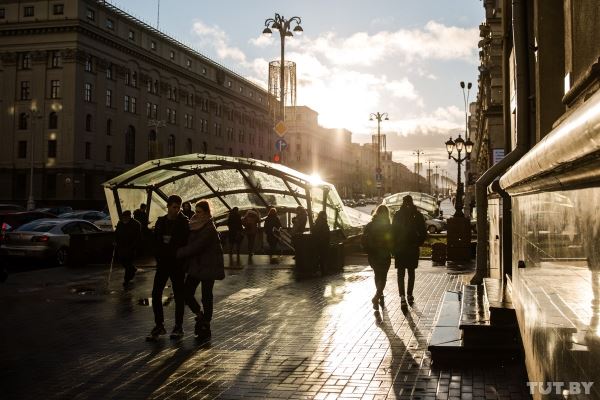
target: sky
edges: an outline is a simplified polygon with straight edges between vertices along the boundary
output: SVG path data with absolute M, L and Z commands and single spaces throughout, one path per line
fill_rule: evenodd
M 474 82 L 470 100 L 475 99 L 478 59 L 478 27 L 485 17 L 481 0 L 427 0 L 419 1 L 397 0 L 278 0 L 160 0 L 159 29 L 266 89 L 269 62 L 280 59 L 280 38 L 276 30 L 270 39 L 261 34 L 266 19 L 278 13 L 286 18 L 300 16 L 304 35 L 286 39 L 285 58 L 297 64 L 297 104 L 307 106 L 319 112 L 319 125 L 330 128 L 346 128 L 353 132 L 353 142 L 370 142 L 370 135 L 377 132 L 377 123 L 369 121 L 369 113 L 387 112 L 389 120 L 381 123 L 381 132 L 387 135 L 388 151 L 393 150 L 394 159 L 412 168 L 416 160 L 415 151 L 420 148 L 425 154 L 420 161 L 430 160 L 441 168 L 455 171 L 455 162 L 449 163 L 443 142 L 450 136 L 455 137 L 465 131 L 464 97 L 458 82 Z M 158 0 L 110 0 L 114 5 L 155 27 L 157 23 Z

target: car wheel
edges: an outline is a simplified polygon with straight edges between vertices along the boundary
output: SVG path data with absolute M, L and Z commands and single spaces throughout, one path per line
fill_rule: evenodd
M 58 266 L 66 266 L 68 261 L 68 248 L 64 247 L 63 247 L 59 249 L 58 249 L 55 256 L 55 261 Z
M 431 225 L 427 228 L 427 231 L 431 234 L 437 233 L 437 230 L 435 226 Z

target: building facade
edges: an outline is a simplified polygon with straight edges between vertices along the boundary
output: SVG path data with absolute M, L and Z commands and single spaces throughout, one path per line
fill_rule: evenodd
M 600 200 L 600 89 L 600 43 L 597 30 L 600 25 L 600 9 L 596 0 L 532 1 L 489 0 L 484 2 L 487 16 L 501 17 L 501 33 L 491 26 L 481 32 L 490 32 L 491 46 L 495 36 L 502 44 L 501 58 L 493 63 L 502 70 L 501 85 L 494 85 L 493 75 L 486 76 L 489 59 L 498 53 L 482 40 L 481 71 L 477 113 L 477 145 L 476 162 L 482 174 L 477 183 L 478 230 L 480 235 L 477 251 L 477 273 L 472 283 L 479 283 L 482 277 L 489 276 L 504 280 L 512 289 L 512 297 L 522 338 L 529 382 L 597 382 L 600 377 L 596 365 L 600 355 L 600 221 L 595 206 Z M 486 148 L 494 150 L 494 136 L 489 128 L 493 121 L 501 121 L 500 131 L 506 152 L 495 164 Z M 496 103 L 502 104 L 502 119 L 497 119 L 487 111 Z M 585 398 L 600 398 L 600 388 L 591 384 L 591 392 L 585 394 Z M 534 390 L 533 398 L 554 398 L 555 394 Z M 499 87 L 499 101 L 492 100 Z
M 241 156 L 269 160 L 274 153 L 272 125 L 268 115 L 268 97 L 265 90 L 104 1 L 81 0 L 5 1 L 0 4 L 0 143 L 0 183 L 4 189 L 0 201 L 23 201 L 29 194 L 30 169 L 33 164 L 33 194 L 37 204 L 68 203 L 77 206 L 101 207 L 105 199 L 100 183 L 149 159 L 197 152 Z

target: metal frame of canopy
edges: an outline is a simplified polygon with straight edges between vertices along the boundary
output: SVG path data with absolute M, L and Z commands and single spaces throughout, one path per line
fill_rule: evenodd
M 236 206 L 241 209 L 275 207 L 279 210 L 290 211 L 300 205 L 306 208 L 310 226 L 313 226 L 313 212 L 319 207 L 327 212 L 329 224 L 335 229 L 340 228 L 347 234 L 351 234 L 360 229 L 361 222 L 352 223 L 352 217 L 348 215 L 334 186 L 282 165 L 253 159 L 202 154 L 190 154 L 181 156 L 152 160 L 138 166 L 104 183 L 103 185 L 113 225 L 117 222 L 124 209 L 132 209 L 142 203 L 146 203 L 151 227 L 158 216 L 166 213 L 166 201 L 170 194 L 178 194 L 186 201 L 195 202 L 201 199 L 208 199 L 215 210 L 214 215 L 216 221 L 226 218 L 229 210 Z

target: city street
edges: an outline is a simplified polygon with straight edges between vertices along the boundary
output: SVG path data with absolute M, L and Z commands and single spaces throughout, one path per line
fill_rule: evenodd
M 417 272 L 414 307 L 402 311 L 397 293 L 396 270 L 390 270 L 386 292 L 386 304 L 377 321 L 370 300 L 374 290 L 373 275 L 364 258 L 347 259 L 344 274 L 299 281 L 294 280 L 291 258 L 282 259 L 280 265 L 266 265 L 267 256 L 256 256 L 255 264 L 239 269 L 227 269 L 227 278 L 215 285 L 215 314 L 212 325 L 213 337 L 209 343 L 196 343 L 193 334 L 193 316 L 186 310 L 184 339 L 174 342 L 166 336 L 157 343 L 147 343 L 144 338 L 154 324 L 149 299 L 154 271 L 152 266 L 141 267 L 130 291 L 121 288 L 122 270 L 116 267 L 107 288 L 108 266 L 94 266 L 78 269 L 57 268 L 15 273 L 0 288 L 2 315 L 0 370 L 2 399 L 189 399 L 291 398 L 320 399 L 348 398 L 381 399 L 515 399 L 528 398 L 523 365 L 513 365 L 481 368 L 467 365 L 460 369 L 441 370 L 432 365 L 426 349 L 444 291 L 457 290 L 473 273 L 472 267 L 454 270 L 444 267 L 433 267 L 429 261 L 422 261 Z M 173 305 L 169 287 L 164 298 L 167 331 L 172 328 Z

